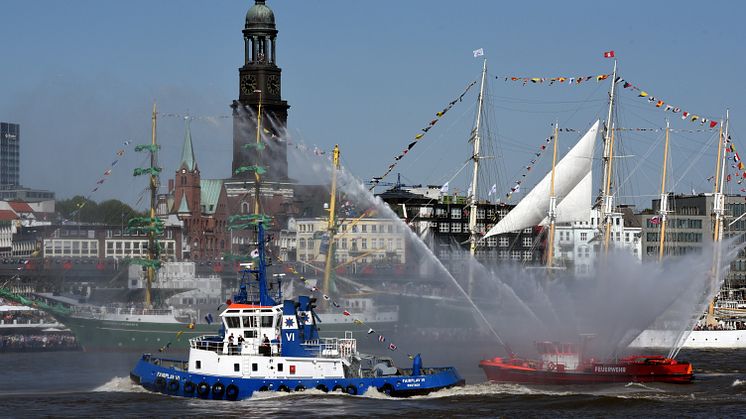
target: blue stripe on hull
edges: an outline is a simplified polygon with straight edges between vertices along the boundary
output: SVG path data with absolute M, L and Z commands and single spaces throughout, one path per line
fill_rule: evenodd
M 413 376 L 404 375 L 369 378 L 301 379 L 273 379 L 226 377 L 196 374 L 179 369 L 154 364 L 148 360 L 141 359 L 130 374 L 132 381 L 151 391 L 178 396 L 209 399 L 238 400 L 250 398 L 255 391 L 301 391 L 307 389 L 319 389 L 323 391 L 341 390 L 350 394 L 362 394 L 371 387 L 396 397 L 402 397 L 423 394 L 445 388 L 464 385 L 464 381 L 454 368 L 440 368 L 432 374 Z

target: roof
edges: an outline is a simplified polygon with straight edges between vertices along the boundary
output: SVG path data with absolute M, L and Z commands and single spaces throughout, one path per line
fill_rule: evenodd
M 15 220 L 19 219 L 19 217 L 14 211 L 10 210 L 0 210 L 0 221 L 8 221 Z
M 21 201 L 9 201 L 8 203 L 11 208 L 17 213 L 34 212 L 34 211 L 30 206 L 28 203 Z
M 196 160 L 195 160 L 191 136 L 190 125 L 190 119 L 186 119 L 186 130 L 182 153 L 181 162 L 179 166 L 179 170 L 184 169 L 191 172 L 195 170 L 196 166 Z
M 246 26 L 267 26 L 265 25 L 274 26 L 275 24 L 275 19 L 273 11 L 265 4 L 265 0 L 255 0 L 255 4 L 249 9 L 246 15 Z
M 217 208 L 218 201 L 223 187 L 223 180 L 219 179 L 202 179 L 200 182 L 201 197 L 200 198 L 201 209 L 203 214 L 214 214 Z

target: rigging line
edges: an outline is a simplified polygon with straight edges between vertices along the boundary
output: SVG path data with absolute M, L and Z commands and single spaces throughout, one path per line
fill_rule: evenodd
M 681 175 L 678 180 L 675 180 L 671 190 L 675 190 L 676 186 L 682 181 L 684 177 L 694 165 L 696 163 L 703 157 L 705 152 L 709 150 L 713 145 L 717 136 L 714 132 L 707 144 L 701 148 L 699 154 L 695 158 L 691 159 L 689 164 Z
M 407 161 L 401 168 L 404 169 L 410 169 L 430 150 L 444 138 L 447 133 L 451 132 L 457 123 L 461 122 L 465 115 L 472 112 L 472 107 L 477 105 L 474 103 L 468 107 L 464 109 L 457 119 L 451 122 L 444 131 L 441 131 L 438 136 L 427 142 L 424 147 L 420 148 L 421 152 L 414 158 Z M 440 153 L 440 159 L 432 166 L 433 170 L 431 173 L 436 171 L 439 164 L 445 159 L 449 159 L 452 157 L 446 153 Z
M 548 105 L 557 104 L 573 104 L 577 103 L 600 102 L 605 102 L 605 99 L 588 99 L 584 100 L 562 101 L 549 101 L 526 99 L 506 96 L 496 95 L 485 95 L 491 98 L 495 98 L 500 99 L 511 101 L 511 103 L 522 104 Z
M 658 145 L 661 141 L 663 137 L 659 135 L 656 140 L 648 149 L 641 159 L 638 160 L 637 164 L 627 176 L 616 188 L 617 191 L 621 189 L 630 179 L 634 173 L 636 173 L 640 166 L 649 158 L 653 151 Z

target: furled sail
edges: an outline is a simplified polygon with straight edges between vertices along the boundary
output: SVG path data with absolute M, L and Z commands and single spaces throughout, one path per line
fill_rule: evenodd
M 555 191 L 557 199 L 557 222 L 565 222 L 588 219 L 591 203 L 591 176 L 592 160 L 600 123 L 598 120 L 568 153 L 556 164 Z M 550 171 L 518 204 L 515 208 L 486 233 L 485 238 L 496 235 L 520 230 L 537 225 L 548 223 L 547 214 L 549 209 Z

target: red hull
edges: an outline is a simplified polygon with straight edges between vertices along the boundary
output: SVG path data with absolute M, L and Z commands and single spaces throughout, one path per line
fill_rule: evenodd
M 596 383 L 637 382 L 689 383 L 693 380 L 692 365 L 661 357 L 634 357 L 611 363 L 592 363 L 586 364 L 576 370 L 564 370 L 560 368 L 555 368 L 551 370 L 535 368 L 533 363 L 517 359 L 507 359 L 497 358 L 481 361 L 479 365 L 484 371 L 488 379 L 492 381 L 531 384 L 592 384 Z

